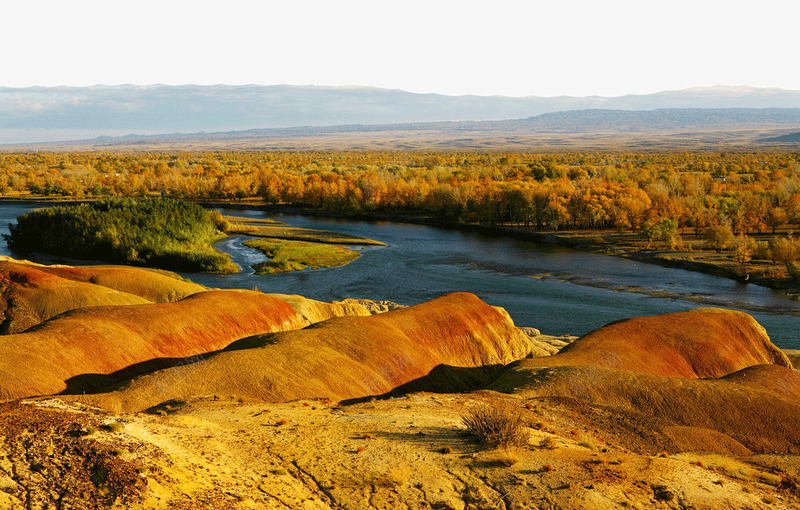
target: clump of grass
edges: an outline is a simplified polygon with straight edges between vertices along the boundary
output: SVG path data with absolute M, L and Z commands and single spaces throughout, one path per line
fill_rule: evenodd
M 123 424 L 115 421 L 109 423 L 101 425 L 101 429 L 105 431 L 112 432 L 121 432 L 124 427 Z
M 215 210 L 210 212 L 211 218 L 218 230 L 228 235 L 252 233 L 258 229 L 255 226 L 241 223 L 235 223 L 233 218 L 224 216 L 220 212 Z
M 525 423 L 520 413 L 516 413 L 496 407 L 482 406 L 470 410 L 467 414 L 462 416 L 462 421 L 468 432 L 477 437 L 482 444 L 494 448 L 501 447 L 506 448 L 514 446 L 524 446 L 528 444 L 529 436 Z
M 510 467 L 516 464 L 520 461 L 520 454 L 518 449 L 514 448 L 501 448 L 493 451 L 486 457 L 486 464 Z
M 552 437 L 547 437 L 542 440 L 540 444 L 540 448 L 552 450 L 558 447 L 558 442 Z
M 372 479 L 372 484 L 376 486 L 391 487 L 395 488 L 407 485 L 413 472 L 412 468 L 405 464 L 393 466 L 384 472 L 377 475 Z

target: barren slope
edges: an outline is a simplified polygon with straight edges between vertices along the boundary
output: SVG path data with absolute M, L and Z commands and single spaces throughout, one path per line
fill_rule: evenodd
M 689 311 L 648 317 L 631 318 L 610 324 L 583 336 L 563 349 L 555 356 L 530 359 L 520 362 L 520 367 L 531 368 L 550 366 L 594 366 L 652 374 L 689 378 L 720 377 L 754 365 L 769 363 L 791 368 L 791 363 L 783 352 L 772 344 L 764 328 L 748 314 L 730 310 L 711 308 L 698 308 Z
M 223 348 L 233 341 L 253 334 L 295 328 L 305 323 L 286 302 L 255 292 L 218 290 L 198 293 L 175 303 L 99 307 L 86 308 L 64 313 L 23 333 L 3 337 L 0 343 L 0 397 L 9 398 L 57 393 L 65 390 L 69 380 L 73 391 L 80 391 L 83 384 L 92 384 L 92 375 L 113 373 L 142 363 L 160 359 L 174 364 L 176 358 L 194 356 Z
M 208 289 L 202 286 L 183 279 L 176 274 L 165 270 L 114 265 L 102 265 L 98 266 L 42 266 L 42 270 L 55 274 L 64 278 L 85 281 L 98 285 L 139 296 L 153 302 L 171 302 Z
M 201 286 L 180 279 L 171 273 L 121 266 L 91 266 L 81 267 L 59 266 L 46 266 L 0 256 L 0 313 L 2 317 L 0 333 L 4 334 L 21 332 L 54 316 L 66 311 L 89 306 L 142 304 L 152 302 L 168 302 L 177 300 L 206 289 Z
M 269 296 L 285 301 L 301 316 L 307 320 L 308 324 L 312 324 L 336 317 L 349 316 L 368 316 L 372 313 L 362 304 L 349 300 L 328 303 L 310 299 L 297 295 L 275 294 L 266 294 Z
M 446 510 L 552 509 L 573 510 L 631 508 L 644 510 L 676 508 L 713 509 L 799 508 L 797 478 L 800 462 L 793 456 L 729 456 L 694 453 L 650 455 L 636 451 L 634 437 L 614 435 L 628 426 L 566 401 L 532 400 L 486 392 L 472 395 L 418 395 L 342 407 L 314 400 L 280 404 L 247 404 L 211 399 L 198 399 L 164 415 L 110 415 L 44 401 L 39 410 L 30 405 L 0 407 L 0 507 L 15 510 L 25 508 L 25 502 L 55 506 L 59 500 L 86 509 L 105 508 L 106 502 L 117 501 L 115 508 L 216 510 L 223 509 L 435 509 Z M 486 405 L 519 409 L 530 428 L 529 444 L 509 452 L 486 450 L 465 434 L 460 416 L 469 409 Z
M 796 397 L 800 378 L 796 371 L 773 365 L 764 365 L 749 368 L 725 378 L 715 379 L 687 379 L 603 368 L 583 366 L 530 369 L 513 366 L 489 387 L 493 390 L 512 393 L 523 398 L 548 397 L 566 398 L 602 408 L 608 416 L 640 416 L 652 418 L 650 428 L 675 444 L 664 441 L 663 448 L 671 451 L 698 450 L 713 452 L 759 452 L 800 453 L 800 400 Z
M 592 406 L 602 406 L 610 416 L 634 415 L 652 418 L 652 429 L 675 442 L 674 448 L 716 451 L 800 452 L 800 377 L 783 353 L 772 344 L 761 326 L 746 313 L 705 308 L 681 313 L 631 319 L 611 324 L 584 336 L 551 357 L 526 359 L 512 364 L 488 387 L 524 397 L 553 397 L 574 399 Z
M 438 366 L 470 368 L 506 364 L 528 354 L 530 347 L 527 337 L 518 330 L 507 316 L 470 293 L 455 293 L 408 308 L 369 317 L 347 317 L 335 318 L 300 330 L 243 339 L 195 364 L 160 371 L 137 379 L 116 394 L 91 397 L 91 401 L 126 410 L 140 410 L 170 399 L 185 399 L 194 395 L 221 394 L 270 402 L 279 402 L 302 398 L 328 398 L 338 400 L 378 395 L 428 375 Z
M 65 279 L 32 266 L 0 261 L 0 292 L 2 296 L 0 303 L 0 311 L 2 318 L 0 333 L 4 334 L 21 332 L 50 318 L 65 311 L 88 306 L 145 304 L 151 302 L 144 298 L 86 282 Z

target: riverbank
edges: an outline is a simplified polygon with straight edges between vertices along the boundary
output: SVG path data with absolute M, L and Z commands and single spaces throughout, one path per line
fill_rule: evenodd
M 683 250 L 670 250 L 663 246 L 658 249 L 650 248 L 632 232 L 622 233 L 613 230 L 540 232 L 520 227 L 497 225 L 487 225 L 453 222 L 420 213 L 396 212 L 376 212 L 368 214 L 350 214 L 282 204 L 268 204 L 257 197 L 239 200 L 195 201 L 200 205 L 209 208 L 239 209 L 243 210 L 262 209 L 268 213 L 302 215 L 323 218 L 336 218 L 361 221 L 382 221 L 406 223 L 498 235 L 550 245 L 561 246 L 587 252 L 626 258 L 645 263 L 697 272 L 725 278 L 745 284 L 754 284 L 787 294 L 791 297 L 800 296 L 800 284 L 789 275 L 784 267 L 767 260 L 753 260 L 748 263 L 746 272 L 738 265 L 732 252 L 717 253 L 711 250 L 704 249 L 702 239 L 690 233 L 683 233 Z M 372 240 L 350 242 L 346 239 L 321 236 L 316 233 L 296 235 L 291 228 L 282 233 L 277 229 L 281 226 L 260 222 L 259 229 L 271 228 L 271 232 L 264 232 L 264 237 L 338 244 L 383 244 Z M 15 204 L 41 203 L 46 204 L 79 203 L 93 200 L 54 200 L 48 197 L 0 197 L 0 203 Z M 754 234 L 752 238 L 760 241 L 770 239 L 770 234 Z M 777 231 L 779 236 L 790 233 L 785 229 Z M 235 217 L 237 222 L 245 218 Z
M 253 219 L 241 216 L 223 216 L 229 233 L 234 233 L 256 238 L 241 243 L 245 246 L 259 251 L 268 257 L 267 261 L 251 265 L 256 274 L 270 274 L 297 271 L 309 268 L 314 269 L 340 267 L 360 257 L 361 251 L 352 247 L 355 246 L 385 246 L 385 243 L 365 238 L 330 231 L 290 227 L 281 222 L 269 219 Z
M 655 248 L 639 238 L 636 233 L 621 233 L 617 231 L 567 231 L 556 233 L 536 233 L 513 227 L 499 227 L 501 231 L 512 235 L 599 254 L 622 257 L 645 263 L 697 272 L 730 279 L 741 283 L 758 285 L 782 292 L 792 297 L 800 294 L 800 284 L 788 274 L 785 266 L 763 259 L 751 259 L 744 266 L 740 265 L 732 251 L 717 252 L 706 248 L 703 238 L 690 233 L 682 236 L 682 249 L 670 249 L 665 246 Z M 755 241 L 766 242 L 771 238 L 772 234 L 754 234 L 749 236 Z M 774 235 L 786 235 L 789 233 L 780 231 Z
M 488 225 L 452 222 L 422 214 L 405 214 L 400 212 L 351 215 L 328 211 L 321 211 L 294 206 L 264 204 L 265 211 L 283 214 L 295 214 L 327 218 L 369 221 L 390 221 L 477 232 L 489 235 L 499 235 L 549 245 L 560 246 L 587 252 L 625 258 L 645 263 L 697 272 L 733 280 L 741 283 L 758 285 L 787 294 L 791 297 L 800 296 L 800 283 L 789 275 L 785 267 L 768 260 L 753 259 L 743 268 L 736 262 L 734 253 L 730 251 L 719 253 L 705 248 L 703 238 L 690 233 L 682 234 L 682 249 L 670 249 L 655 242 L 655 248 L 639 238 L 635 232 L 621 232 L 614 230 L 595 230 L 533 231 L 527 228 L 503 225 Z M 768 241 L 772 234 L 751 234 L 751 238 L 756 241 Z M 789 235 L 792 231 L 785 229 L 778 229 L 777 235 Z

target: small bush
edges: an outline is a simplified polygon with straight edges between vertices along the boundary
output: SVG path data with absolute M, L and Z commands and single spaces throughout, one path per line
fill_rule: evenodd
M 651 487 L 653 491 L 654 499 L 657 501 L 661 501 L 665 502 L 673 500 L 675 496 L 673 492 L 669 490 L 666 486 L 662 485 L 655 485 Z
M 397 488 L 408 484 L 410 478 L 413 473 L 412 467 L 404 464 L 393 466 L 373 479 L 372 484 L 376 486 L 392 487 Z
M 539 446 L 542 448 L 551 450 L 557 448 L 558 446 L 558 442 L 552 437 L 546 437 L 546 438 L 542 440 Z
M 501 448 L 490 453 L 486 460 L 488 464 L 493 465 L 510 467 L 516 464 L 520 461 L 520 455 L 519 450 L 513 449 Z
M 466 415 L 462 416 L 462 422 L 469 432 L 478 438 L 482 444 L 492 447 L 526 446 L 529 440 L 529 435 L 521 414 L 487 406 L 483 406 L 469 411 Z
M 112 432 L 121 432 L 124 427 L 123 424 L 115 421 L 107 424 L 101 425 L 101 429 L 105 431 Z

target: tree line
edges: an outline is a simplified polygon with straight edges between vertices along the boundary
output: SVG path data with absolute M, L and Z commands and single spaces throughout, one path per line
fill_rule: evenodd
M 674 221 L 679 232 L 701 235 L 710 227 L 724 225 L 737 235 L 749 232 L 775 231 L 785 225 L 800 223 L 800 153 L 576 153 L 530 154 L 362 152 L 237 152 L 233 153 L 161 154 L 76 153 L 0 154 L 0 193 L 11 196 L 57 196 L 77 199 L 116 196 L 163 196 L 196 200 L 236 200 L 258 197 L 272 204 L 288 204 L 352 215 L 392 212 L 422 214 L 454 222 L 513 225 L 539 230 L 587 229 L 650 230 L 667 220 Z

